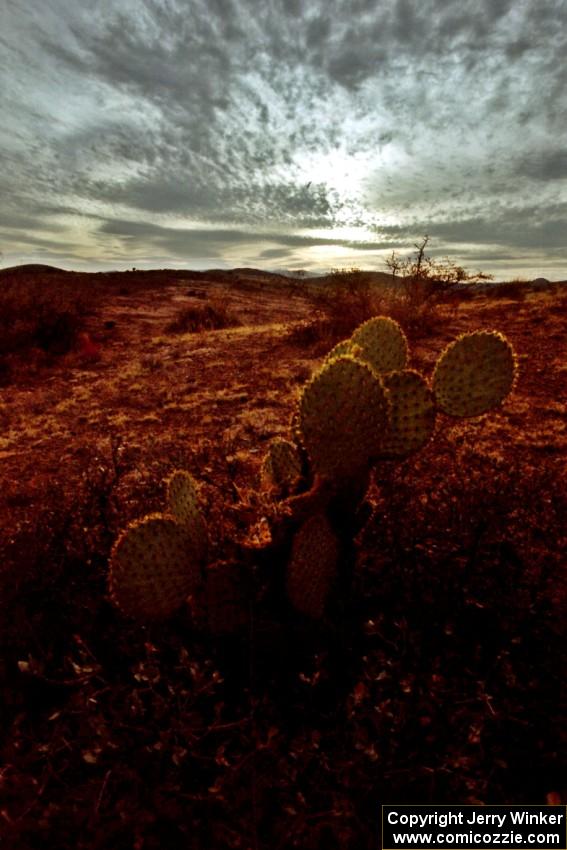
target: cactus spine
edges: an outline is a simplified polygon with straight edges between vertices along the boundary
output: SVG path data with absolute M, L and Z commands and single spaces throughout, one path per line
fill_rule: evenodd
M 457 417 L 473 417 L 483 414 L 500 405 L 511 390 L 514 382 L 516 369 L 516 359 L 511 345 L 503 335 L 495 331 L 478 331 L 473 333 L 463 334 L 447 347 L 438 360 L 433 377 L 433 389 L 438 406 L 446 414 Z
M 191 536 L 184 527 L 172 517 L 154 513 L 132 523 L 121 533 L 112 550 L 110 561 L 109 592 L 111 600 L 126 614 L 142 621 L 164 618 L 172 614 L 201 583 L 201 568 L 198 554 L 195 550 Z
M 435 427 L 436 411 L 433 395 L 422 376 L 418 372 L 411 370 L 390 372 L 384 379 L 384 384 L 391 403 L 391 412 L 389 424 L 384 433 L 380 445 L 380 457 L 402 458 L 422 448 L 432 436 Z
M 166 480 L 166 502 L 169 512 L 186 530 L 192 540 L 192 544 L 201 559 L 206 557 L 208 542 L 207 529 L 199 505 L 199 499 L 197 485 L 194 479 L 187 471 L 177 470 Z
M 377 317 L 361 325 L 350 338 L 335 346 L 300 394 L 290 427 L 295 443 L 278 437 L 271 442 L 261 473 L 272 489 L 262 497 L 274 506 L 271 522 L 273 550 L 289 558 L 284 574 L 288 598 L 297 610 L 313 618 L 321 617 L 340 568 L 342 590 L 349 585 L 344 567 L 355 563 L 354 539 L 364 520 L 363 501 L 368 488 L 373 465 L 380 459 L 402 459 L 423 447 L 432 436 L 438 411 L 457 417 L 478 416 L 500 405 L 513 387 L 517 361 L 509 341 L 497 331 L 482 331 L 460 336 L 444 350 L 435 367 L 431 389 L 421 374 L 406 368 L 408 357 L 407 339 L 398 324 L 387 317 Z M 149 515 L 127 527 L 115 542 L 110 559 L 109 596 L 126 614 L 145 620 L 168 616 L 191 596 L 196 622 L 204 622 L 214 634 L 230 633 L 247 621 L 247 595 L 236 563 L 216 562 L 202 572 L 207 552 L 207 527 L 200 510 L 197 484 L 188 472 L 175 471 L 167 482 L 166 513 Z M 282 532 L 290 536 L 282 545 Z
M 389 403 L 381 380 L 368 365 L 346 354 L 325 363 L 303 390 L 299 403 L 299 415 L 301 438 L 311 460 L 314 472 L 332 478 L 347 476 L 360 467 L 365 466 L 376 451 L 378 436 L 388 424 Z
M 355 356 L 370 364 L 375 371 L 381 374 L 404 369 L 408 359 L 408 345 L 406 337 L 398 323 L 388 317 L 374 317 L 365 322 L 355 331 L 350 339 L 350 344 L 359 348 L 361 352 Z
M 146 620 L 165 618 L 181 606 L 190 594 L 197 593 L 202 585 L 202 569 L 207 549 L 207 529 L 199 508 L 196 482 L 186 471 L 176 471 L 166 480 L 166 496 L 167 514 L 151 514 L 127 526 L 117 540 L 110 556 L 109 591 L 111 600 L 127 614 L 137 619 Z
M 289 490 L 302 474 L 302 462 L 296 445 L 282 438 L 275 438 L 270 444 L 262 466 L 262 479 L 269 485 L 278 489 Z

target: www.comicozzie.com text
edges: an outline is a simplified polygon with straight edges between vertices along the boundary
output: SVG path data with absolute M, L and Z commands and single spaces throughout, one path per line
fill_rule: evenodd
M 444 828 L 450 825 L 492 825 L 501 828 L 506 824 L 511 826 L 540 825 L 560 825 L 564 823 L 565 813 L 550 813 L 540 812 L 536 813 L 516 811 L 501 813 L 480 813 L 473 811 L 467 819 L 462 811 L 455 813 L 441 813 L 437 812 L 425 814 L 406 814 L 395 811 L 389 811 L 387 817 L 388 823 L 392 825 L 401 825 L 413 827 L 417 826 L 422 827 L 436 825 Z

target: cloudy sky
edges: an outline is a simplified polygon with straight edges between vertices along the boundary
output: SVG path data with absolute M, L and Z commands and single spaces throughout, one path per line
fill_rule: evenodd
M 187 267 L 212 268 L 243 266 L 320 270 L 348 265 L 381 269 L 392 248 L 406 254 L 423 234 L 429 233 L 431 252 L 504 278 L 519 275 L 567 278 L 567 0 L 72 0 L 0 0 L 0 262 L 4 267 L 22 262 L 45 262 L 69 268 Z

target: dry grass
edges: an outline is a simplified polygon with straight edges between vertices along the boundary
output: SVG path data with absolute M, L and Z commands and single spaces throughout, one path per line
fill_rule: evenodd
M 388 299 L 382 288 L 372 284 L 371 276 L 357 270 L 336 272 L 322 285 L 306 287 L 310 300 L 310 318 L 293 327 L 290 334 L 290 342 L 299 345 L 310 345 L 315 342 L 322 350 L 332 347 L 337 341 L 347 338 L 357 326 L 375 315 L 383 315 L 387 311 Z
M 294 326 L 290 335 L 290 342 L 304 346 L 316 344 L 321 351 L 350 336 L 354 329 L 369 318 L 380 315 L 388 316 L 398 321 L 413 338 L 423 337 L 435 332 L 442 321 L 439 307 L 443 302 L 445 314 L 451 297 L 433 288 L 429 281 L 413 285 L 401 280 L 391 286 L 373 283 L 370 275 L 356 271 L 337 273 L 324 286 L 310 292 L 310 318 Z M 457 307 L 459 301 L 452 299 Z
M 493 288 L 492 292 L 489 292 L 489 297 L 496 298 L 508 298 L 515 301 L 520 302 L 525 300 L 529 293 L 529 286 L 527 280 L 520 278 L 519 278 L 499 284 L 498 286 Z
M 434 441 L 413 459 L 381 465 L 369 494 L 370 518 L 359 538 L 355 587 L 337 620 L 310 627 L 294 618 L 276 623 L 260 596 L 250 632 L 225 642 L 198 635 L 183 616 L 143 631 L 121 617 L 106 600 L 107 555 L 118 530 L 130 519 L 163 507 L 163 477 L 177 467 L 187 468 L 199 478 L 216 558 L 233 558 L 230 541 L 245 528 L 238 502 L 254 492 L 266 441 L 286 434 L 299 387 L 319 362 L 320 337 L 291 346 L 282 326 L 312 320 L 313 300 L 260 289 L 237 294 L 224 282 L 218 288 L 231 312 L 252 317 L 237 331 L 203 332 L 184 339 L 163 335 L 163 326 L 174 318 L 187 283 L 177 289 L 137 290 L 127 302 L 116 291 L 98 303 L 89 331 L 116 320 L 100 361 L 88 371 L 57 358 L 48 378 L 3 390 L 1 457 L 4 475 L 0 497 L 2 750 L 2 831 L 6 846 L 19 850 L 42 846 L 71 850 L 167 846 L 289 848 L 375 847 L 379 803 L 537 802 L 562 789 L 560 689 L 563 669 L 565 590 L 560 558 L 566 544 L 564 466 L 567 444 L 564 333 L 567 298 L 537 293 L 522 303 L 490 297 L 463 300 L 458 310 L 438 304 L 434 331 L 412 347 L 414 365 L 429 377 L 441 348 L 460 332 L 495 326 L 509 336 L 521 358 L 518 384 L 501 412 L 459 423 L 441 416 Z M 352 329 L 333 304 L 337 335 L 348 335 Z
M 85 317 L 92 307 L 92 301 L 84 284 L 66 277 L 48 276 L 34 281 L 4 280 L 0 282 L 0 354 L 20 353 L 31 348 L 38 348 L 48 353 L 63 354 L 71 349 L 84 323 Z
M 174 318 L 167 325 L 165 329 L 167 333 L 179 334 L 222 329 L 237 326 L 241 323 L 231 312 L 225 303 L 219 298 L 212 298 L 206 303 L 192 304 L 182 307 Z
M 93 299 L 84 282 L 71 275 L 50 274 L 31 280 L 7 278 L 0 280 L 0 383 L 6 385 L 30 374 L 34 374 L 53 359 L 67 354 L 81 343 L 81 333 L 85 325 L 86 318 L 92 311 Z

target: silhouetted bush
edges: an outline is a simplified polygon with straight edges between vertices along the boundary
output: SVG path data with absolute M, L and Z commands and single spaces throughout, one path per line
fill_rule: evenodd
M 470 273 L 447 258 L 439 260 L 427 256 L 425 252 L 428 241 L 427 235 L 416 247 L 414 256 L 401 258 L 394 251 L 385 263 L 392 273 L 391 285 L 373 283 L 372 274 L 356 268 L 333 270 L 329 280 L 319 289 L 311 290 L 312 305 L 312 319 L 295 326 L 290 335 L 291 341 L 301 345 L 310 345 L 319 340 L 323 346 L 348 337 L 359 324 L 376 315 L 386 315 L 396 320 L 415 336 L 425 335 L 434 331 L 438 321 L 437 305 L 454 291 L 458 284 L 488 280 L 492 277 L 481 272 Z
M 432 331 L 435 323 L 436 305 L 461 284 L 492 280 L 492 275 L 481 272 L 470 273 L 449 258 L 435 259 L 425 253 L 429 240 L 429 236 L 424 236 L 420 243 L 415 244 L 415 254 L 402 259 L 394 250 L 385 263 L 392 274 L 392 297 L 389 315 L 404 324 L 407 329 L 419 333 L 428 333 Z
M 312 318 L 295 326 L 291 331 L 290 340 L 300 345 L 309 345 L 318 341 L 327 346 L 349 336 L 356 327 L 371 317 L 385 312 L 385 295 L 372 284 L 372 275 L 364 272 L 357 268 L 349 269 L 334 269 L 328 281 L 320 288 L 311 293 L 312 308 L 311 312 Z
M 529 284 L 526 280 L 518 278 L 511 281 L 501 283 L 493 287 L 486 293 L 489 297 L 504 298 L 509 298 L 516 301 L 524 301 L 529 291 Z
M 198 331 L 219 329 L 236 326 L 241 324 L 220 299 L 212 299 L 207 303 L 193 304 L 183 307 L 176 316 L 166 327 L 166 331 L 170 333 L 193 333 Z
M 60 355 L 66 353 L 72 349 L 84 324 L 84 319 L 89 309 L 90 298 L 82 285 L 75 281 L 53 275 L 35 280 L 16 278 L 3 281 L 0 287 L 0 355 L 24 353 L 32 349 L 39 349 L 49 354 Z

